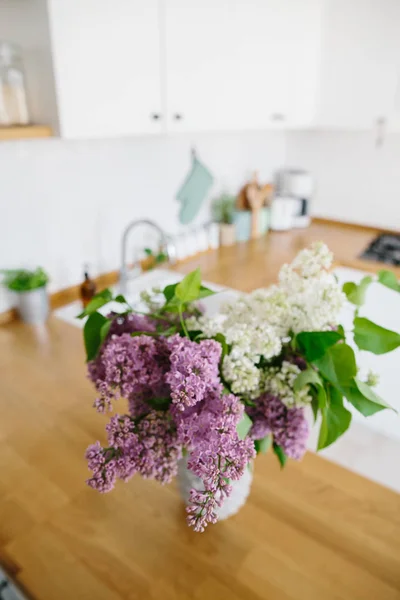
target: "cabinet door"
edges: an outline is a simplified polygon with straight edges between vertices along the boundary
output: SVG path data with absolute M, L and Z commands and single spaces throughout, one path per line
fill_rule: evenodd
M 321 71 L 321 86 L 317 125 L 353 129 L 371 129 L 379 119 L 386 119 L 393 112 L 399 71 L 398 66 L 398 32 L 400 24 L 398 0 L 329 0 L 326 4 Z
M 311 126 L 316 120 L 320 70 L 323 5 L 322 0 L 284 0 L 283 4 L 286 4 L 286 34 L 288 38 L 289 54 L 289 96 L 287 120 L 289 127 L 298 128 Z
M 316 47 L 319 43 L 318 20 L 319 0 L 211 0 L 169 0 L 166 4 L 166 46 L 167 70 L 168 125 L 173 130 L 252 129 L 270 127 L 281 127 L 313 118 L 316 82 Z
M 77 138 L 115 136 L 143 133 L 159 133 L 162 127 L 160 75 L 159 11 L 158 0 L 49 0 L 49 21 L 52 40 L 54 72 L 56 85 L 61 135 L 67 138 Z
M 235 0 L 168 0 L 165 4 L 165 43 L 168 128 L 173 131 L 232 129 L 239 100 L 238 94 L 243 98 L 243 91 L 238 87 L 234 69 L 236 36 L 234 13 L 230 8 L 236 4 Z

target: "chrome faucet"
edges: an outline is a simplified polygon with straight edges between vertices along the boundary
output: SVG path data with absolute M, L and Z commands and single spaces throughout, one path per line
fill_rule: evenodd
M 122 289 L 124 289 L 129 278 L 129 267 L 127 263 L 127 244 L 129 235 L 132 233 L 133 229 L 139 225 L 146 225 L 153 228 L 159 235 L 160 241 L 167 256 L 169 262 L 173 264 L 176 260 L 176 251 L 175 246 L 162 229 L 153 221 L 146 219 L 139 219 L 131 222 L 126 228 L 123 234 L 122 240 L 121 255 L 120 284 Z

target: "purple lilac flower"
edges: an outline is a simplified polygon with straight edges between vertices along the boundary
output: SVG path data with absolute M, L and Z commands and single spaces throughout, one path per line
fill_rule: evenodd
M 99 356 L 89 364 L 89 374 L 100 393 L 100 398 L 96 400 L 95 406 L 101 412 L 111 409 L 111 400 L 120 397 L 129 398 L 130 404 L 130 412 L 134 415 L 137 408 L 142 412 L 142 406 L 141 401 L 145 398 L 168 395 L 169 389 L 166 383 L 165 375 L 169 367 L 168 351 L 165 340 L 144 335 L 132 337 L 127 333 L 111 337 L 103 347 Z
M 133 313 L 117 316 L 117 313 L 109 313 L 108 318 L 114 317 L 108 335 L 111 338 L 114 334 L 119 336 L 124 333 L 145 332 L 155 332 L 155 322 L 150 317 Z
M 117 474 L 115 460 L 111 452 L 102 448 L 99 441 L 87 448 L 86 457 L 88 461 L 88 467 L 93 471 L 93 475 L 87 482 L 89 486 L 102 493 L 104 493 L 112 490 L 115 484 Z
M 170 338 L 142 336 L 132 337 L 129 332 L 119 329 L 108 337 L 97 358 L 89 366 L 90 376 L 101 395 L 95 405 L 102 412 L 111 408 L 111 401 L 121 395 L 129 400 L 129 415 L 114 415 L 106 427 L 109 447 L 103 449 L 98 442 L 87 450 L 88 466 L 94 472 L 87 484 L 101 492 L 107 492 L 113 488 L 118 478 L 126 481 L 137 472 L 146 478 L 153 478 L 163 483 L 169 482 L 177 471 L 177 463 L 185 446 L 190 453 L 189 468 L 203 481 L 204 491 L 191 491 L 191 503 L 188 509 L 188 523 L 197 531 L 203 531 L 207 524 L 216 521 L 215 510 L 231 492 L 229 481 L 239 479 L 255 453 L 253 439 L 240 440 L 235 427 L 243 415 L 244 408 L 240 400 L 233 395 L 224 395 L 219 376 L 220 344 L 213 340 L 203 340 L 197 343 L 177 335 Z M 153 410 L 154 402 L 161 400 L 165 410 Z M 129 327 L 124 321 L 114 327 Z M 168 406 L 169 397 L 173 403 Z
M 232 488 L 229 484 L 229 480 L 237 480 L 242 476 L 248 463 L 255 455 L 253 441 L 249 438 L 240 441 L 235 427 L 243 416 L 243 406 L 239 399 L 232 395 L 222 395 L 222 386 L 217 386 L 208 392 L 204 400 L 193 409 L 186 409 L 178 422 L 178 429 L 183 443 L 189 446 L 190 452 L 188 467 L 193 473 L 202 479 L 205 489 L 201 491 L 191 490 L 190 503 L 187 509 L 188 515 L 188 524 L 198 531 L 204 531 L 207 524 L 216 522 L 216 515 L 215 510 L 231 492 Z
M 162 483 L 169 483 L 176 474 L 178 461 L 182 455 L 182 447 L 178 439 L 176 428 L 166 412 L 156 411 L 150 411 L 147 415 L 134 419 L 128 416 L 114 415 L 106 427 L 108 438 L 109 448 L 102 448 L 99 442 L 89 447 L 86 454 L 89 468 L 93 471 L 93 475 L 88 481 L 89 485 L 101 492 L 109 492 L 114 486 L 117 478 L 126 481 L 136 473 L 145 478 L 152 478 Z
M 253 425 L 250 431 L 250 436 L 254 439 L 261 439 L 271 432 L 273 435 L 274 442 L 280 446 L 288 457 L 294 459 L 301 459 L 306 450 L 306 445 L 309 434 L 309 426 L 303 408 L 287 408 L 277 396 L 267 393 L 262 395 L 255 401 L 257 407 L 248 407 L 247 412 L 253 420 Z
M 203 340 L 197 343 L 187 338 L 183 338 L 178 335 L 174 335 L 167 341 L 171 351 L 170 358 L 170 370 L 166 377 L 166 381 L 170 384 L 172 401 L 182 410 L 199 402 L 204 398 L 207 390 L 219 383 L 219 372 L 218 368 L 221 355 L 221 345 L 213 340 Z

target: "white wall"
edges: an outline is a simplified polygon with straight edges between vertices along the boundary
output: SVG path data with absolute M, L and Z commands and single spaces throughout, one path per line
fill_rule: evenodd
M 316 191 L 312 207 L 312 213 L 317 216 L 387 228 L 400 230 L 400 134 L 388 134 L 380 147 L 376 147 L 376 133 L 346 132 L 292 132 L 287 135 L 287 151 L 286 162 L 288 166 L 303 167 L 313 172 L 316 182 Z
M 261 133 L 185 136 L 68 142 L 57 139 L 0 143 L 0 268 L 41 265 L 50 273 L 53 291 L 82 281 L 83 263 L 89 262 L 94 274 L 119 268 L 121 235 L 125 227 L 132 219 L 144 217 L 154 219 L 168 232 L 175 233 L 179 228 L 177 216 L 179 207 L 175 195 L 191 164 L 190 147 L 195 144 L 199 157 L 216 177 L 210 197 L 225 188 L 235 194 L 255 168 L 259 170 L 261 182 L 270 180 L 275 169 L 283 165 L 285 157 L 285 135 L 281 133 Z M 10 299 L 2 290 L 0 297 L 0 312 L 10 307 Z M 204 223 L 209 218 L 207 205 L 197 220 Z

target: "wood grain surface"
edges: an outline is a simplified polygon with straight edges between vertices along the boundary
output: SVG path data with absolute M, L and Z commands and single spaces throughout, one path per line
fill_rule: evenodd
M 40 138 L 44 138 L 51 137 L 53 134 L 51 127 L 44 125 L 25 125 L 27 126 L 22 126 L 0 127 L 0 141 L 9 141 L 23 139 Z
M 127 484 L 120 483 L 112 494 L 100 495 L 86 486 L 87 468 L 83 457 L 87 445 L 98 439 L 103 440 L 106 419 L 92 409 L 95 393 L 85 376 L 84 355 L 80 331 L 52 317 L 44 328 L 33 328 L 17 322 L 0 328 L 0 561 L 35 600 L 222 600 L 226 598 L 234 600 L 400 600 L 400 496 L 309 452 L 301 463 L 292 463 L 281 473 L 274 456 L 261 456 L 256 461 L 254 481 L 248 503 L 235 517 L 211 527 L 203 534 L 197 534 L 186 528 L 184 508 L 174 484 L 165 487 L 136 477 Z M 356 267 L 367 266 L 355 258 L 374 233 L 317 225 L 306 231 L 271 235 L 263 239 L 202 255 L 198 260 L 205 279 L 247 290 L 273 282 L 280 266 L 312 239 L 324 238 L 336 252 L 338 262 Z M 179 268 L 186 272 L 194 266 L 190 260 Z M 398 468 L 398 457 L 393 457 L 393 468 Z

